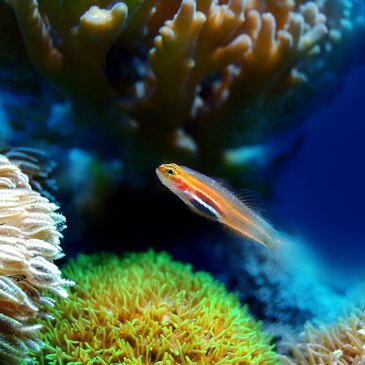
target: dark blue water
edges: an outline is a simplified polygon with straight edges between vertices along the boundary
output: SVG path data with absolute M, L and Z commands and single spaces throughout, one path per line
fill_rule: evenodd
M 275 189 L 284 213 L 291 222 L 296 233 L 304 238 L 308 245 L 319 251 L 324 258 L 336 265 L 342 265 L 351 267 L 363 265 L 365 257 L 365 115 L 364 111 L 365 101 L 365 65 L 360 65 L 351 71 L 339 93 L 306 121 L 304 129 L 304 137 L 301 145 L 291 157 L 277 179 Z

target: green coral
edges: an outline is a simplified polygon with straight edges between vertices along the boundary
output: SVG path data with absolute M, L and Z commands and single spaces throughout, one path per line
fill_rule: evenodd
M 236 295 L 229 294 L 221 283 L 216 282 L 209 274 L 201 272 L 193 273 L 191 266 L 172 261 L 166 253 L 157 254 L 151 251 L 143 254 L 131 254 L 123 258 L 112 255 L 82 255 L 65 267 L 64 273 L 77 282 L 76 287 L 72 289 L 68 300 L 57 303 L 54 312 L 55 321 L 45 321 L 43 331 L 43 339 L 46 345 L 42 353 L 36 355 L 35 364 L 210 364 L 254 364 L 267 365 L 280 364 L 270 342 L 270 337 L 261 331 L 261 324 L 254 321 L 249 315 L 246 308 L 241 306 Z

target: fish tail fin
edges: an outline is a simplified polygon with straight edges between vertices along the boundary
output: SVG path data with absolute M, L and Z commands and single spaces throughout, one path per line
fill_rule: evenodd
M 273 244 L 272 246 L 273 250 L 282 250 L 290 253 L 295 251 L 294 238 L 288 234 L 281 231 L 277 231 L 275 236 L 273 240 Z
M 287 266 L 288 263 L 292 261 L 297 254 L 296 245 L 294 246 L 295 238 L 281 231 L 277 231 L 274 238 L 272 239 L 271 246 L 271 250 L 273 254 L 273 258 L 281 267 L 282 265 Z
M 278 266 L 282 270 L 293 273 L 297 269 L 298 265 L 303 266 L 303 262 L 307 261 L 310 262 L 311 260 L 311 253 L 304 241 L 301 237 L 290 235 L 281 231 L 277 231 L 276 237 L 274 238 L 273 247 L 271 251 L 273 260 Z

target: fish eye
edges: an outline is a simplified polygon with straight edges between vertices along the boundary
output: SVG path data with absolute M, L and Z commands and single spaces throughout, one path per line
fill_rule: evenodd
M 173 169 L 169 168 L 171 169 L 169 169 L 165 172 L 167 172 L 167 175 L 172 176 L 174 175 L 174 173 Z

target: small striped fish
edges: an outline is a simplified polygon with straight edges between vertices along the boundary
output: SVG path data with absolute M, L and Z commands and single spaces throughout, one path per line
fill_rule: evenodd
M 228 189 L 215 179 L 211 178 L 189 168 L 171 163 L 160 165 L 156 170 L 157 175 L 163 184 L 187 204 L 189 208 L 198 214 L 209 219 L 219 222 L 240 235 L 251 240 L 259 243 L 268 248 L 275 249 L 279 247 L 283 241 L 281 234 L 274 229 L 272 225 L 246 203 L 238 198 L 233 192 Z

